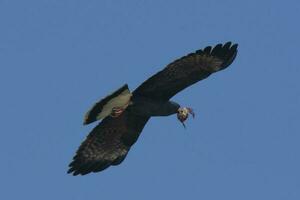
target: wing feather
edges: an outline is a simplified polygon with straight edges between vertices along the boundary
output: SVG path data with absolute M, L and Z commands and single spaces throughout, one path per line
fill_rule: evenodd
M 133 93 L 133 95 L 146 97 L 155 99 L 164 100 L 169 100 L 173 96 L 182 90 L 191 85 L 197 82 L 206 78 L 211 74 L 218 71 L 222 70 L 229 66 L 233 61 L 236 56 L 237 52 L 237 44 L 232 45 L 231 41 L 223 45 L 218 43 L 213 49 L 210 45 L 202 50 L 197 51 L 181 58 L 171 63 L 164 69 L 148 79 L 137 88 Z
M 137 116 L 133 114 L 126 110 L 122 115 L 116 118 L 107 117 L 94 128 L 83 143 L 81 145 L 77 151 L 72 161 L 69 166 L 70 168 L 68 173 L 73 173 L 74 176 L 79 174 L 84 175 L 91 172 L 98 172 L 103 170 L 107 168 L 112 165 L 117 165 L 121 163 L 125 158 L 130 148 L 135 142 L 140 134 L 142 130 L 149 118 L 147 117 Z

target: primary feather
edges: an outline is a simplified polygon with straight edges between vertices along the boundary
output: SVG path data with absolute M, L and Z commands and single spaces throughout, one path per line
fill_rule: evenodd
M 173 96 L 182 90 L 191 85 L 201 80 L 206 78 L 213 73 L 224 69 L 230 65 L 233 61 L 236 56 L 237 52 L 237 44 L 232 45 L 230 41 L 224 45 L 220 44 L 216 45 L 213 49 L 210 45 L 202 50 L 197 51 L 181 58 L 171 63 L 164 69 L 151 77 L 139 86 L 133 93 L 133 95 L 148 96 L 146 97 L 164 100 L 169 100 Z

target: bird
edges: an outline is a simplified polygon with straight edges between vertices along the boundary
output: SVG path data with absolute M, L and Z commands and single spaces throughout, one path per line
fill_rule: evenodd
M 238 51 L 237 49 L 238 45 L 231 42 L 216 44 L 214 47 L 210 46 L 203 48 L 178 59 L 169 64 L 163 69 L 145 81 L 132 92 L 129 89 L 127 83 L 109 95 L 97 102 L 92 107 L 85 115 L 83 124 L 85 125 L 101 120 L 99 124 L 93 129 L 79 147 L 69 166 L 67 173 L 74 175 L 85 175 L 94 172 L 99 172 L 104 170 L 111 166 L 119 165 L 124 160 L 133 144 L 136 142 L 144 127 L 151 117 L 160 116 L 168 116 L 176 114 L 178 119 L 185 127 L 184 123 L 190 115 L 195 116 L 193 109 L 189 107 L 182 107 L 177 103 L 170 99 L 179 92 L 195 83 L 208 77 L 212 74 L 228 67 L 234 60 Z

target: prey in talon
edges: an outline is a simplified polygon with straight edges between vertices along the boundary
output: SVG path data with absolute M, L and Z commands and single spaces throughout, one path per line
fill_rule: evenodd
M 186 127 L 186 126 L 184 122 L 188 119 L 190 113 L 194 119 L 195 115 L 194 110 L 188 107 L 183 107 L 178 109 L 177 117 L 180 122 L 181 122 L 185 129 Z

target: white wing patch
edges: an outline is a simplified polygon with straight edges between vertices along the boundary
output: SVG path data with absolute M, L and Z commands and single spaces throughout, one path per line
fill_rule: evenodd
M 113 108 L 116 107 L 126 108 L 127 107 L 132 95 L 130 91 L 127 89 L 121 93 L 121 94 L 116 97 L 115 97 L 108 101 L 109 102 L 105 105 L 104 106 L 102 110 L 97 116 L 97 120 L 103 119 L 111 114 Z
M 84 118 L 84 124 L 90 123 L 94 121 L 102 119 L 108 116 L 112 113 L 112 109 L 115 107 L 119 107 L 125 109 L 129 104 L 132 94 L 126 85 L 122 87 L 127 87 L 121 91 L 121 93 L 116 96 L 114 95 L 118 90 L 110 95 L 96 103 L 86 114 Z M 92 121 L 88 122 L 89 117 L 93 117 L 93 114 L 95 119 L 92 119 Z M 108 100 L 106 99 L 110 97 L 109 96 L 114 96 L 114 97 Z M 105 104 L 99 107 L 99 105 L 103 104 Z M 108 102 L 103 103 L 105 101 L 107 101 Z

